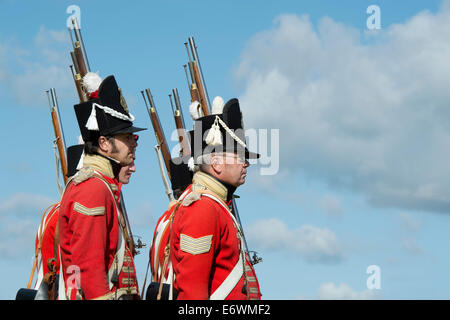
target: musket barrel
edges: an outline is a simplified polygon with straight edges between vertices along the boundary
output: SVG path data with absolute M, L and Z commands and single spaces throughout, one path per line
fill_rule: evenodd
M 150 90 L 148 87 L 145 91 L 150 104 L 150 108 L 148 110 L 149 115 L 153 126 L 157 142 L 161 149 L 167 171 L 169 178 L 171 177 L 170 166 L 170 162 L 171 156 L 164 133 L 163 129 L 160 122 Z
M 190 87 L 190 83 L 187 71 L 187 66 L 186 64 L 184 65 L 183 66 L 185 73 L 188 86 L 189 89 Z
M 175 104 L 176 109 L 179 113 L 181 117 L 184 129 L 185 128 L 186 128 L 184 120 L 183 112 L 182 111 L 181 104 L 177 88 L 172 89 L 173 93 Z
M 46 90 L 46 94 L 48 99 L 48 102 L 50 107 L 50 111 L 54 110 L 53 109 L 53 105 L 51 101 L 50 95 L 50 91 L 48 90 Z
M 193 55 L 193 59 L 196 63 L 198 67 L 200 77 L 201 85 L 205 93 L 206 99 L 206 103 L 209 110 L 211 109 L 210 104 L 209 97 L 205 83 L 204 76 L 202 70 L 195 43 L 193 37 L 189 37 L 189 44 Z
M 72 18 L 72 22 L 74 29 L 75 36 L 77 41 L 79 42 L 81 49 L 82 56 L 86 66 L 87 72 L 90 72 L 90 68 L 86 52 L 83 40 L 81 33 L 81 29 L 76 18 Z
M 176 109 L 181 110 L 181 105 L 178 92 L 177 88 L 172 89 L 173 93 Z
M 165 189 L 165 193 L 166 193 L 168 197 L 170 202 L 174 201 L 175 199 L 173 195 L 173 193 L 169 185 L 169 183 L 163 169 L 163 158 L 162 154 L 161 147 L 160 145 L 157 145 L 154 147 L 157 155 L 158 163 L 163 182 Z
M 75 55 L 81 77 L 84 77 L 89 70 L 87 65 L 86 64 L 84 59 L 83 56 L 82 48 L 81 47 L 80 42 L 77 41 L 75 44 L 74 52 L 74 56 Z
M 75 55 L 75 53 L 76 52 L 72 51 L 70 53 L 73 64 L 73 68 L 74 68 L 76 74 L 79 74 L 80 73 L 77 59 Z
M 181 156 L 185 156 L 190 155 L 190 145 L 186 131 L 185 126 L 184 119 L 182 113 L 181 104 L 179 99 L 178 90 L 175 88 L 172 90 L 174 98 L 176 108 L 174 112 L 174 118 L 178 136 L 180 148 L 180 152 Z M 172 100 L 171 103 L 172 105 Z M 173 110 L 173 105 L 172 108 Z
M 147 95 L 148 100 L 151 108 L 155 109 L 155 106 L 152 95 L 149 88 L 145 89 L 145 91 Z
M 173 107 L 172 96 L 171 94 L 167 95 L 169 96 L 170 103 L 171 105 L 172 111 L 175 115 L 175 111 Z
M 60 119 L 61 119 L 59 111 L 59 108 L 57 100 L 56 93 L 54 88 L 51 88 L 50 91 L 51 96 L 53 103 L 53 105 L 57 113 L 58 118 L 59 122 L 61 138 L 64 150 L 64 153 L 66 149 L 65 145 L 66 146 L 65 142 L 64 133 L 61 121 Z
M 61 167 L 61 171 L 63 175 L 64 183 L 66 183 L 68 178 L 67 175 L 67 161 L 66 154 L 65 141 L 62 126 L 60 119 L 59 111 L 55 89 L 51 88 L 47 93 L 51 107 L 51 113 L 54 130 L 60 161 Z

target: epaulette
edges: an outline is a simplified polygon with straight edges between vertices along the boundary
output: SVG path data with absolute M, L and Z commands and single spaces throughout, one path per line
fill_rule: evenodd
M 73 178 L 73 183 L 76 185 L 80 183 L 89 179 L 89 178 L 93 177 L 94 173 L 94 170 L 90 167 L 82 167 Z
M 183 199 L 182 204 L 182 205 L 186 207 L 191 205 L 191 204 L 195 202 L 201 198 L 201 194 L 200 194 L 196 192 L 192 192 L 189 194 Z

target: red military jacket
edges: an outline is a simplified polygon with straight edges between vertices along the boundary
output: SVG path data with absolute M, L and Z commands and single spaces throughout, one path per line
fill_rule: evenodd
M 153 235 L 152 245 L 149 252 L 152 280 L 155 282 L 172 283 L 172 279 L 169 276 L 170 271 L 173 270 L 170 258 L 169 259 L 163 275 L 162 270 L 164 266 L 165 254 L 165 250 L 169 240 L 169 236 L 171 232 L 171 218 L 175 208 L 177 207 L 175 202 L 169 205 L 169 208 L 157 221 Z M 182 198 L 192 190 L 190 185 L 179 198 L 180 202 Z
M 204 173 L 198 171 L 194 176 L 191 191 L 185 196 L 175 214 L 171 231 L 170 248 L 171 260 L 174 272 L 174 287 L 178 292 L 178 299 L 182 300 L 189 299 L 225 299 L 229 300 L 260 299 L 261 297 L 258 280 L 249 259 L 248 255 L 243 253 L 243 242 L 240 238 L 238 226 L 234 220 L 226 202 L 227 190 L 219 181 Z M 239 266 L 242 270 L 238 274 L 237 281 L 228 294 L 218 296 L 216 291 L 229 276 Z
M 163 281 L 164 283 L 169 282 L 167 278 L 170 265 L 168 265 L 164 273 L 164 276 L 162 276 L 162 270 L 164 262 L 165 257 L 165 253 L 164 253 L 166 245 L 168 242 L 170 231 L 170 217 L 174 210 L 175 206 L 171 206 L 159 219 L 155 227 L 152 245 L 149 252 L 150 258 L 150 263 L 152 279 L 154 282 L 158 282 Z
M 46 214 L 41 223 L 38 230 L 36 237 L 35 244 L 35 248 L 37 256 L 37 262 L 36 266 L 37 274 L 37 278 L 35 286 L 35 289 L 38 289 L 44 276 L 49 270 L 47 264 L 48 259 L 52 259 L 54 255 L 54 250 L 55 232 L 57 224 L 59 212 L 59 202 L 51 206 L 50 211 Z M 59 250 L 56 250 L 56 262 L 55 260 L 56 273 L 59 274 L 60 265 Z
M 123 235 L 123 219 L 120 219 L 118 204 L 120 200 L 120 184 L 114 177 L 109 160 L 100 156 L 84 156 L 84 166 L 67 186 L 61 201 L 59 226 L 60 230 L 60 245 L 63 276 L 67 299 L 112 299 L 117 298 L 122 294 L 139 294 L 133 257 L 127 245 Z

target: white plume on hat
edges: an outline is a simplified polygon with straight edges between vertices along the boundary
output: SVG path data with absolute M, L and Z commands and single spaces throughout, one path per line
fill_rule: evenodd
M 219 96 L 216 96 L 213 101 L 212 105 L 212 109 L 211 113 L 214 114 L 221 114 L 223 113 L 223 109 L 225 104 L 223 98 Z
M 98 74 L 98 72 L 88 72 L 82 79 L 82 84 L 83 86 L 89 94 L 93 93 L 93 92 L 97 91 L 102 81 L 102 80 Z
M 200 103 L 197 101 L 195 101 L 191 103 L 189 107 L 189 111 L 193 120 L 195 121 L 196 120 L 201 117 L 200 107 Z

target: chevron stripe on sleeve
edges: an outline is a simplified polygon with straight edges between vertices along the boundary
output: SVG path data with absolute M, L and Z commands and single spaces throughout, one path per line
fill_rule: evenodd
M 180 234 L 180 249 L 183 251 L 191 254 L 196 255 L 208 252 L 210 251 L 212 240 L 212 235 L 207 235 L 202 237 L 196 238 L 191 237 L 185 234 Z

